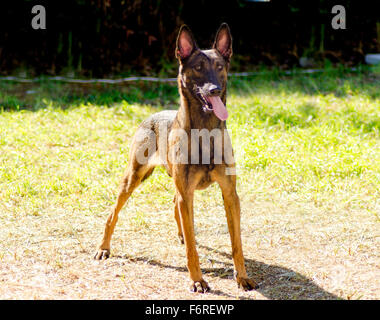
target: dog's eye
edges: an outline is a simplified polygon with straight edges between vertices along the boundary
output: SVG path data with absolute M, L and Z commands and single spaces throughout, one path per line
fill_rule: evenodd
M 203 68 L 202 67 L 201 65 L 197 65 L 193 68 L 197 71 L 199 71 Z
M 217 68 L 220 72 L 223 68 L 223 66 L 221 65 L 217 65 Z

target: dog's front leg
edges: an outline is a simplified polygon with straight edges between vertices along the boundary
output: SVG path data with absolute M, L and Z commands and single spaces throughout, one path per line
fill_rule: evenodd
M 255 289 L 259 286 L 251 279 L 248 278 L 245 267 L 242 246 L 240 224 L 240 207 L 239 198 L 235 190 L 231 191 L 227 192 L 223 192 L 224 203 L 229 231 L 231 240 L 232 248 L 232 253 L 236 274 L 236 280 L 239 286 L 245 291 Z
M 196 248 L 196 244 L 194 230 L 193 205 L 193 192 L 189 193 L 178 193 L 178 197 L 177 201 L 179 210 L 182 227 L 183 234 L 186 247 L 187 263 L 187 267 L 189 271 L 192 282 L 190 290 L 194 292 L 199 292 L 203 293 L 209 291 L 210 289 L 206 281 L 203 279 L 202 274 L 200 267 L 198 254 Z
M 258 288 L 258 285 L 251 279 L 247 275 L 244 260 L 241 237 L 240 218 L 240 202 L 236 190 L 236 176 L 232 175 L 227 175 L 223 172 L 219 172 L 214 176 L 221 188 L 226 214 L 232 249 L 232 254 L 234 263 L 236 280 L 239 287 L 246 291 Z

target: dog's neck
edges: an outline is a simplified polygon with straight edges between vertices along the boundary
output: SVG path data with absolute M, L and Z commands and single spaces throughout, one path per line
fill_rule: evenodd
M 200 100 L 191 93 L 187 88 L 183 86 L 182 81 L 179 79 L 178 83 L 179 91 L 181 99 L 180 103 L 180 107 L 177 114 L 177 120 L 180 127 L 186 130 L 197 129 L 206 129 L 210 130 L 217 128 L 221 128 L 221 129 L 225 127 L 225 122 L 217 118 L 213 112 L 204 112 L 202 108 L 202 104 Z M 226 90 L 224 90 L 221 96 L 221 99 L 224 104 L 226 103 Z

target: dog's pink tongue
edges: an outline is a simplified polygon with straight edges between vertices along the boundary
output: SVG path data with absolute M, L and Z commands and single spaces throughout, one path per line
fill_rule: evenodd
M 210 103 L 212 104 L 214 113 L 219 119 L 223 121 L 227 119 L 228 117 L 228 112 L 226 108 L 220 98 L 221 97 L 213 96 L 209 96 L 208 98 Z

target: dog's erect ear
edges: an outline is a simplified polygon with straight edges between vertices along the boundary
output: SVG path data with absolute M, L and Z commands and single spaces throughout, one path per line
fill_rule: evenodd
M 179 32 L 177 39 L 176 46 L 176 57 L 179 59 L 183 60 L 187 58 L 198 48 L 193 36 L 190 30 L 186 25 L 182 25 Z
M 217 32 L 215 40 L 213 47 L 213 49 L 215 49 L 228 61 L 229 61 L 232 55 L 232 38 L 229 27 L 226 23 L 222 23 L 222 24 Z

